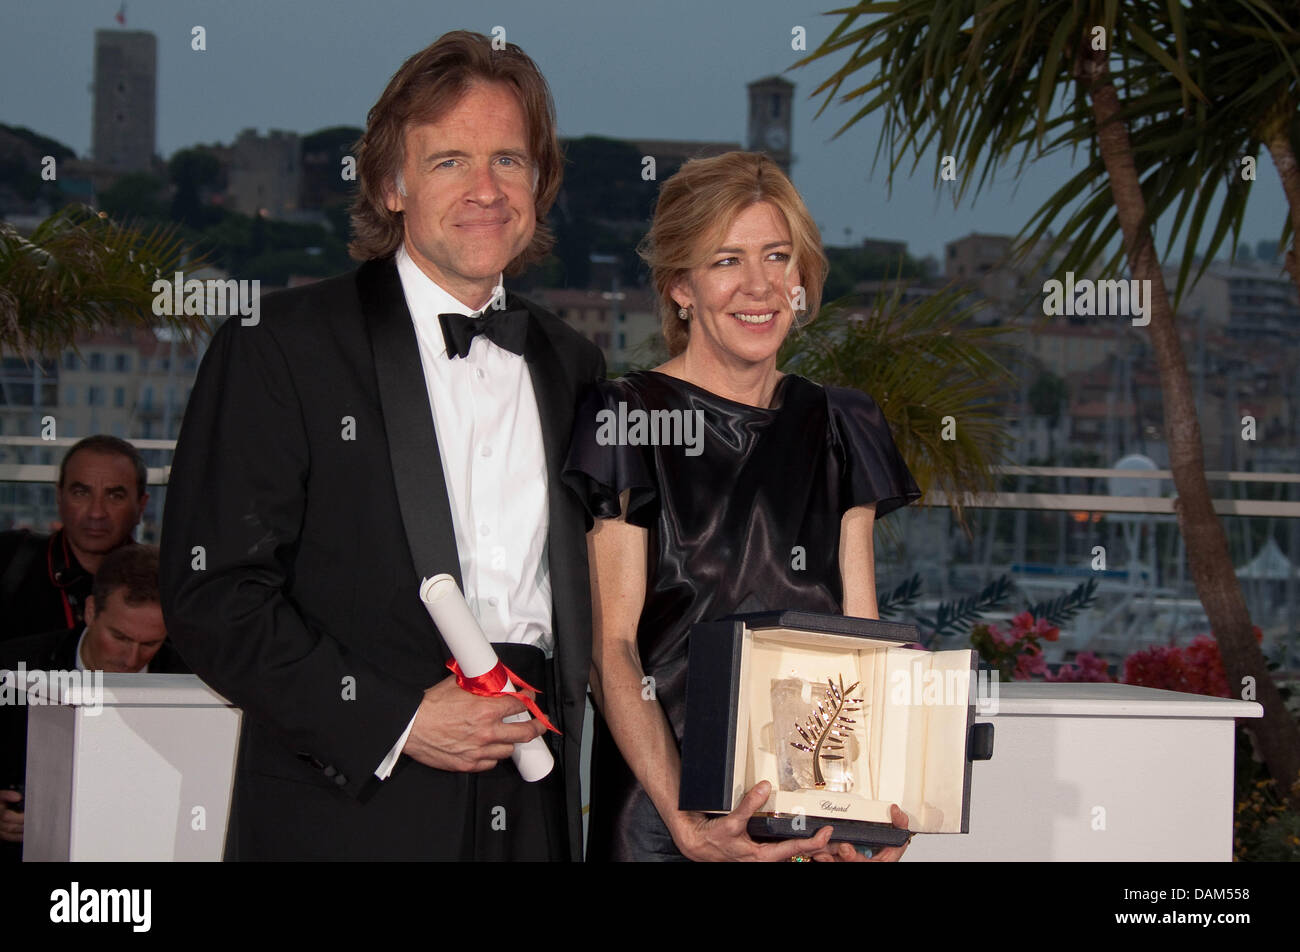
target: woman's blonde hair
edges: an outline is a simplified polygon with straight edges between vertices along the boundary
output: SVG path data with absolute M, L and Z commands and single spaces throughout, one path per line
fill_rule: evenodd
M 689 321 L 680 320 L 670 289 L 684 274 L 705 262 L 713 249 L 717 247 L 738 215 L 755 203 L 770 201 L 783 216 L 790 231 L 792 247 L 791 266 L 799 273 L 804 291 L 804 311 L 811 316 L 817 314 L 828 269 L 819 231 L 796 189 L 777 164 L 763 154 L 737 151 L 706 159 L 689 160 L 661 186 L 651 229 L 637 250 L 650 269 L 658 299 L 663 333 L 671 357 L 683 352 L 689 339 Z

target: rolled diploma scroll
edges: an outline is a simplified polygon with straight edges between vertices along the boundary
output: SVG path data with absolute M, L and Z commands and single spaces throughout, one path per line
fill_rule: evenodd
M 441 633 L 463 674 L 469 678 L 481 676 L 497 666 L 499 659 L 468 606 L 454 578 L 447 573 L 422 580 L 420 596 L 432 620 Z M 547 776 L 554 767 L 553 757 L 542 736 L 537 736 L 525 744 L 514 744 L 511 758 L 525 781 L 534 782 Z M 503 719 L 507 722 L 528 721 L 532 716 L 525 711 Z M 504 690 L 513 691 L 517 688 L 508 680 Z

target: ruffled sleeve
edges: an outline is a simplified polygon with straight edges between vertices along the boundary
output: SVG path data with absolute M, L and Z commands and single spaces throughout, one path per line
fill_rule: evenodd
M 870 396 L 854 389 L 827 386 L 827 394 L 832 443 L 841 464 L 841 496 L 839 506 L 842 513 L 855 506 L 876 503 L 875 515 L 877 519 L 920 498 L 921 492 L 897 448 L 888 424 L 880 408 Z
M 568 457 L 563 472 L 563 480 L 578 496 L 586 512 L 587 530 L 591 529 L 595 519 L 617 518 L 621 511 L 619 499 L 623 490 L 630 490 L 626 522 L 646 528 L 653 526 L 658 506 L 658 490 L 651 447 L 624 444 L 618 441 L 620 404 L 629 409 L 640 408 L 641 402 L 631 390 L 617 381 L 601 380 L 590 387 L 578 403 Z

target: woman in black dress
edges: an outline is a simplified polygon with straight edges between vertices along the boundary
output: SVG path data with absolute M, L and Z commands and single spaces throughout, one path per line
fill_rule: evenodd
M 676 810 L 690 625 L 740 612 L 788 608 L 877 618 L 872 541 L 873 520 L 921 496 L 877 404 L 864 392 L 820 385 L 776 370 L 777 351 L 800 312 L 816 314 L 827 267 L 816 227 L 791 183 L 774 163 L 761 155 L 738 152 L 688 163 L 663 185 L 643 254 L 652 269 L 671 358 L 655 371 L 635 372 L 597 386 L 579 407 L 565 479 L 582 497 L 593 523 L 588 536 L 593 596 L 593 695 L 596 702 L 588 860 L 857 859 L 850 844 L 831 844 L 829 826 L 810 839 L 760 844 L 745 835 L 745 821 L 767 798 L 768 784 L 757 784 L 732 814 L 719 818 Z M 895 860 L 903 850 L 892 847 L 874 858 Z M 906 826 L 905 815 L 894 806 L 894 825 Z

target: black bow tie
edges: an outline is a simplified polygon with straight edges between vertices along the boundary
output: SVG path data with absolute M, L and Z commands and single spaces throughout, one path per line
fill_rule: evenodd
M 523 355 L 527 329 L 528 311 L 521 309 L 503 311 L 490 310 L 481 317 L 471 317 L 455 313 L 442 313 L 439 318 L 449 358 L 467 357 L 475 335 L 481 334 L 497 345 L 516 354 Z

